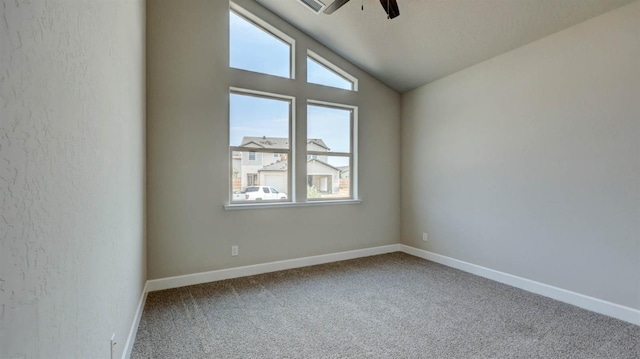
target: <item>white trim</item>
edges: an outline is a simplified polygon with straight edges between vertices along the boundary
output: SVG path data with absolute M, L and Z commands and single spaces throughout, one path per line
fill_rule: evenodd
M 232 86 L 230 86 L 230 94 L 235 93 L 240 95 L 260 97 L 269 99 L 273 99 L 291 101 L 291 107 L 295 109 L 295 101 L 296 97 L 294 96 L 285 95 L 271 92 L 268 92 L 250 89 Z
M 359 117 L 359 109 L 357 106 L 352 109 L 352 138 L 351 136 L 352 143 L 352 165 L 350 169 L 350 180 L 352 192 L 351 195 L 354 198 L 360 198 L 359 193 L 359 180 L 358 169 L 359 147 L 358 143 L 359 133 L 358 127 Z
M 342 77 L 353 85 L 350 91 L 358 92 L 358 79 L 346 71 L 319 55 L 315 52 L 307 48 L 307 56 L 316 62 L 323 66 L 327 68 L 327 70 L 331 71 Z M 334 86 L 330 86 L 321 84 L 313 83 L 314 84 L 336 88 Z M 308 74 L 307 76 L 307 82 L 308 80 Z
M 331 107 L 339 109 L 343 109 L 356 110 L 359 106 L 340 103 L 337 103 L 324 101 L 309 99 L 307 101 L 308 106 L 309 105 L 314 105 L 318 106 Z
M 362 203 L 362 200 L 357 200 L 349 199 L 347 200 L 311 200 L 307 202 L 272 202 L 262 203 L 240 204 L 239 205 L 237 201 L 233 204 L 226 204 L 223 206 L 224 210 L 233 210 L 256 209 L 275 208 L 298 207 L 306 207 L 328 205 L 360 204 Z
M 401 251 L 398 244 L 389 245 L 348 251 L 273 262 L 218 270 L 151 280 L 147 281 L 147 291 L 155 291 L 223 280 L 260 274 L 315 265 L 340 261 Z
M 130 329 L 124 349 L 123 348 L 122 359 L 129 359 L 132 351 L 139 325 L 142 315 L 146 301 L 148 291 L 148 287 L 149 281 L 147 281 L 143 289 L 138 305 L 132 325 Z
M 570 304 L 585 309 L 598 313 L 622 320 L 633 324 L 640 325 L 640 310 L 624 306 L 585 295 L 549 285 L 513 275 L 484 267 L 410 246 L 400 244 L 400 250 L 405 253 L 467 272 L 534 293 Z

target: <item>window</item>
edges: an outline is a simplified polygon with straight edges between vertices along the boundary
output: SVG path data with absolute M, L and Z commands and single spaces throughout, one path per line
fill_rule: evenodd
M 348 90 L 356 90 L 357 80 L 352 76 L 311 51 L 308 51 L 307 62 L 307 82 L 317 84 Z
M 258 185 L 258 175 L 256 174 L 247 174 L 247 186 L 251 186 Z
M 273 75 L 292 79 L 293 73 L 292 59 L 294 40 L 247 12 L 233 4 L 230 13 L 230 66 L 234 68 Z
M 240 173 L 240 178 L 247 181 L 232 181 L 232 201 L 271 200 L 286 201 L 286 196 L 275 198 L 265 198 L 240 195 L 246 192 L 248 186 L 262 185 L 272 187 L 285 194 L 289 192 L 290 172 L 291 143 L 290 138 L 292 98 L 259 93 L 253 91 L 249 92 L 238 89 L 233 89 L 230 94 L 230 149 L 233 165 L 230 173 Z M 270 193 L 268 189 L 264 187 L 265 193 Z
M 357 91 L 359 80 L 310 50 L 296 54 L 295 41 L 284 33 L 233 3 L 230 3 L 230 74 L 229 113 L 230 203 L 225 208 L 239 208 L 265 202 L 268 207 L 284 202 L 307 203 L 357 199 L 357 107 L 347 103 L 339 104 L 326 102 L 326 97 L 334 99 L 348 91 Z M 306 74 L 295 79 L 295 59 L 307 54 Z M 295 101 L 299 93 L 304 93 L 304 101 Z M 328 89 L 320 89 L 317 85 L 328 86 Z M 358 94 L 350 94 L 347 98 L 352 99 Z M 278 93 L 270 92 L 277 88 Z
M 310 102 L 307 108 L 307 199 L 312 200 L 323 199 L 352 198 L 352 186 L 349 176 L 345 176 L 353 166 L 353 142 L 355 122 L 354 115 L 354 108 L 350 108 L 336 105 L 328 105 Z

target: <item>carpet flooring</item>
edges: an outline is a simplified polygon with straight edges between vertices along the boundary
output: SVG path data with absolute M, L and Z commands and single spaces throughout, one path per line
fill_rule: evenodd
M 393 253 L 370 257 L 149 293 L 130 358 L 458 358 L 593 358 L 640 359 L 640 327 L 402 253 Z

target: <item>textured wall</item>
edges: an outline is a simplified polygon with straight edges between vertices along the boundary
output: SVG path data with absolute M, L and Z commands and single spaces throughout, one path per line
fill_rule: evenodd
M 76 0 L 36 1 L 0 0 L 0 310 L 0 358 L 109 358 L 109 338 L 115 332 L 119 347 L 117 355 L 121 355 L 145 281 L 144 158 L 144 102 L 144 0 L 85 1 Z
M 635 2 L 403 95 L 402 152 L 402 242 L 444 255 L 634 308 L 640 308 L 640 2 Z M 429 243 L 421 242 L 422 232 L 429 232 Z
M 339 57 L 251 0 L 237 2 L 296 39 L 297 48 L 297 78 L 304 78 L 306 48 L 312 50 L 359 78 L 359 92 L 354 94 L 267 76 L 251 76 L 242 71 L 229 69 L 228 31 L 228 2 L 204 0 L 150 0 L 147 9 L 148 147 L 148 251 L 150 279 L 397 243 L 399 235 L 399 137 L 400 95 Z M 308 98 L 348 104 L 359 105 L 360 194 L 363 204 L 225 211 L 222 206 L 229 200 L 228 100 L 230 85 L 297 96 L 298 103 L 304 104 Z M 239 244 L 240 256 L 231 257 L 231 244 Z M 299 183 L 305 183 L 305 172 L 298 173 Z M 296 117 L 307 116 L 302 105 Z M 306 129 L 299 125 L 296 130 L 300 136 Z M 299 142 L 299 150 L 304 151 L 305 142 Z M 299 168 L 305 164 L 304 157 L 300 157 Z

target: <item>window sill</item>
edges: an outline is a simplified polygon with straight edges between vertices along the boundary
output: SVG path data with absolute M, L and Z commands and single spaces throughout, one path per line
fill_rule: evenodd
M 350 200 L 314 201 L 302 202 L 294 203 L 290 202 L 282 203 L 275 202 L 271 203 L 253 204 L 228 204 L 224 205 L 224 210 L 237 210 L 254 209 L 277 208 L 300 207 L 309 207 L 333 205 L 362 204 L 362 200 L 348 199 Z

